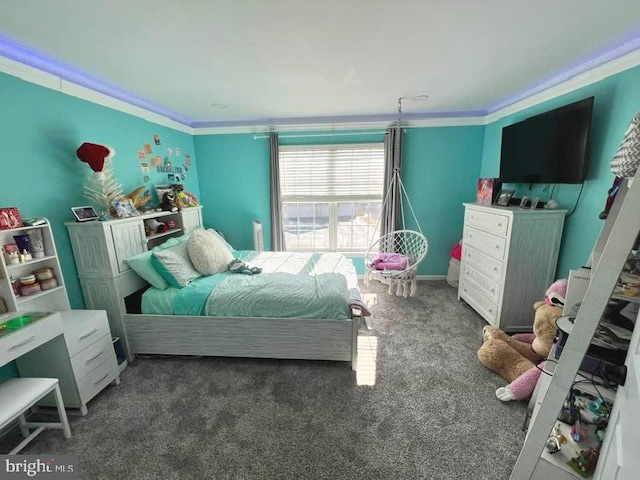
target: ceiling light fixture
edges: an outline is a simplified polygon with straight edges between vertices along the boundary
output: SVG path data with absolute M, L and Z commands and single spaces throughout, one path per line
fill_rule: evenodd
M 220 110 L 223 110 L 227 108 L 227 105 L 222 103 L 212 103 L 211 106 L 212 108 Z

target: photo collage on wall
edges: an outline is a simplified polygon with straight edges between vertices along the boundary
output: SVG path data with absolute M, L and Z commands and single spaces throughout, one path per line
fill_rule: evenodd
M 170 183 L 179 183 L 185 180 L 192 163 L 192 159 L 191 155 L 187 153 L 183 153 L 180 146 L 174 147 L 168 147 L 161 150 L 162 142 L 159 134 L 154 134 L 152 138 L 153 143 L 144 143 L 142 147 L 137 150 L 137 156 L 143 176 L 143 183 L 149 183 L 151 168 L 155 168 L 158 173 L 167 175 L 166 181 Z

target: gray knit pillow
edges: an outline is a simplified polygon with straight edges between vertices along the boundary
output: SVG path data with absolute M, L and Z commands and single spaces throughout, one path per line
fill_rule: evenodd
M 187 243 L 187 248 L 191 262 L 196 270 L 201 274 L 207 276 L 226 271 L 229 264 L 233 259 L 233 255 L 229 249 L 214 235 L 208 231 L 199 229 L 193 232 Z

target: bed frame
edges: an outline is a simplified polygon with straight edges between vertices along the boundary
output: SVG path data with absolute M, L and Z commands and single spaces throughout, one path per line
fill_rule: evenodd
M 357 363 L 357 341 L 359 317 L 346 320 L 279 318 L 209 317 L 199 317 L 126 314 L 124 318 L 124 324 L 131 354 L 164 354 L 293 359 L 326 360 L 351 362 L 351 367 L 355 372 Z
M 159 354 L 291 359 L 325 360 L 350 362 L 353 371 L 357 369 L 357 346 L 358 330 L 362 314 L 359 309 L 352 309 L 351 318 L 345 320 L 294 318 L 269 318 L 148 315 L 133 312 L 139 311 L 140 285 L 143 289 L 149 284 L 132 272 L 127 287 L 123 292 L 127 297 L 121 317 L 120 334 L 124 336 L 129 359 L 133 359 L 135 354 Z

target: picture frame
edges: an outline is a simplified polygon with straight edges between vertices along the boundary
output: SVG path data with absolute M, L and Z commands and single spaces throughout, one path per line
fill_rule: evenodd
M 79 206 L 77 207 L 71 207 L 71 210 L 76 219 L 77 222 L 83 222 L 96 220 L 100 217 L 92 206 Z
M 479 178 L 477 182 L 476 199 L 476 203 L 482 205 L 491 205 L 496 201 L 498 194 L 501 190 L 502 182 L 499 178 Z
M 511 199 L 515 193 L 515 189 L 501 189 L 496 199 L 495 204 L 501 206 L 508 206 L 510 202 Z
M 139 215 L 138 211 L 133 204 L 131 199 L 124 198 L 111 203 L 119 219 L 120 218 L 126 218 Z
M 169 192 L 173 193 L 173 189 L 170 184 L 161 184 L 159 185 L 155 185 L 154 188 L 155 188 L 159 203 L 162 203 L 165 192 Z

